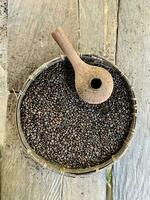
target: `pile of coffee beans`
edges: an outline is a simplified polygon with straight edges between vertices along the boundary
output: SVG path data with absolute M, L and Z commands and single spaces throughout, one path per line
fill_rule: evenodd
M 56 63 L 41 72 L 31 84 L 27 90 L 22 100 L 20 111 L 21 125 L 26 139 L 31 148 L 39 155 L 45 159 L 53 163 L 56 163 L 64 167 L 71 168 L 84 168 L 97 165 L 104 162 L 109 159 L 122 147 L 123 143 L 127 136 L 131 125 L 132 117 L 131 113 L 133 112 L 130 92 L 127 83 L 118 70 L 102 59 L 86 55 L 81 57 L 86 63 L 97 66 L 102 66 L 112 74 L 114 85 L 114 89 L 110 98 L 105 102 L 101 104 L 93 105 L 84 102 L 78 95 L 75 88 L 73 68 L 67 58 Z

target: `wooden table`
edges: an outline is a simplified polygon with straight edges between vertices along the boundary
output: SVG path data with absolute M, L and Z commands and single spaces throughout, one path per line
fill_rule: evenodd
M 0 68 L 0 138 L 0 147 L 4 149 L 1 161 L 1 200 L 108 200 L 112 198 L 115 200 L 150 200 L 150 163 L 149 159 L 150 145 L 150 43 L 150 7 L 149 0 L 85 0 L 64 0 L 60 1 L 44 0 L 8 0 L 8 7 L 6 0 L 0 0 L 0 6 L 1 15 L 0 18 L 0 59 L 1 63 Z M 136 133 L 132 142 L 126 155 L 111 167 L 93 175 L 85 177 L 67 177 L 61 174 L 45 169 L 33 162 L 23 150 L 16 127 L 15 114 L 17 96 L 24 82 L 33 71 L 42 64 L 61 54 L 60 50 L 55 43 L 50 35 L 51 31 L 57 26 L 62 26 L 69 35 L 71 41 L 78 52 L 83 53 L 91 53 L 103 56 L 112 62 L 116 63 L 121 71 L 125 73 L 129 79 L 131 84 L 134 88 L 138 104 L 138 111 Z M 8 8 L 8 20 L 7 15 L 6 8 Z M 7 108 L 7 121 L 6 118 L 6 106 Z M 8 38 L 8 44 L 5 43 Z

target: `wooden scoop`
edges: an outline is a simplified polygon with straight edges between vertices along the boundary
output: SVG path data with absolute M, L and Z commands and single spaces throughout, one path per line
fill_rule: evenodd
M 73 67 L 75 72 L 75 86 L 79 97 L 90 104 L 97 104 L 101 103 L 105 101 L 110 97 L 113 90 L 113 80 L 111 74 L 106 70 L 104 68 L 90 65 L 83 62 L 74 49 L 72 45 L 68 39 L 65 33 L 61 27 L 58 27 L 53 33 L 52 31 L 52 36 L 54 39 L 58 44 L 66 56 L 67 56 Z

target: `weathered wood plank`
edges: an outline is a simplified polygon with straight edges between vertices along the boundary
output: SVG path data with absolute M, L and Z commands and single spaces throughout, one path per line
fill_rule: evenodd
M 79 0 L 80 5 L 79 3 L 80 13 L 79 11 L 80 19 L 80 51 L 83 53 L 92 53 L 98 55 L 104 56 L 105 57 L 111 61 L 114 62 L 115 58 L 116 44 L 116 36 L 117 22 L 117 18 L 118 0 L 111 1 L 109 0 L 96 0 L 92 1 L 88 0 Z
M 80 28 L 79 51 L 83 53 L 92 53 L 98 55 L 102 55 L 108 58 L 109 60 L 114 62 L 115 58 L 116 35 L 117 23 L 117 7 L 118 1 L 96 0 L 92 1 L 88 0 L 79 0 L 79 16 Z M 102 200 L 106 199 L 106 170 L 102 170 L 101 172 L 95 175 L 85 178 L 79 178 L 73 179 L 64 177 L 64 187 L 63 196 L 65 200 L 70 200 L 81 199 L 86 200 L 90 199 L 97 200 Z
M 7 98 L 8 94 L 7 89 L 7 1 L 5 0 L 1 0 L 0 3 L 0 155 L 1 153 L 2 147 L 4 143 L 5 133 L 6 111 L 7 107 Z M 1 154 L 0 156 L 1 158 Z
M 7 74 L 3 67 L 1 65 L 0 67 L 0 158 L 1 156 L 1 152 L 4 142 L 5 138 L 5 134 L 6 118 L 7 102 L 8 95 L 7 88 Z
M 119 25 L 117 53 L 117 63 L 119 67 L 129 78 L 131 83 L 134 87 L 137 99 L 138 105 L 138 113 L 136 133 L 133 141 L 126 155 L 118 162 L 114 165 L 113 178 L 113 184 L 114 200 L 150 200 L 150 159 L 149 161 L 150 144 L 150 92 L 149 88 L 150 84 L 150 21 L 150 7 L 149 0 L 143 0 L 125 1 L 121 0 L 120 5 L 119 21 Z
M 51 0 L 47 1 L 48 0 L 9 0 L 8 15 L 8 72 L 8 82 L 9 90 L 12 90 L 12 88 L 18 91 L 22 85 L 31 73 L 35 69 L 44 63 L 51 59 L 60 55 L 60 50 L 55 43 L 52 38 L 50 34 L 52 30 L 58 26 L 62 26 L 69 35 L 70 38 L 75 47 L 77 46 L 78 27 L 77 12 L 77 0 L 62 0 L 64 1 L 54 0 L 56 1 Z
M 7 90 L 7 70 L 6 72 L 7 64 L 7 43 L 6 45 L 7 37 L 7 0 L 1 0 L 0 3 L 0 195 L 1 193 L 1 168 L 3 148 L 5 137 L 6 114 L 7 104 L 7 95 L 8 97 Z
M 106 198 L 106 173 L 105 175 L 106 170 L 102 170 L 100 173 L 93 175 L 87 175 L 87 177 L 78 177 L 74 178 L 68 177 L 64 177 L 63 194 L 63 200 L 75 200 L 79 199 L 83 200 L 87 200 L 91 199 L 96 200 L 105 200 Z

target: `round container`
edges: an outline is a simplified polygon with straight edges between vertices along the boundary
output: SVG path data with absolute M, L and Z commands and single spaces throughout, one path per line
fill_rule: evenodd
M 40 164 L 41 165 L 50 169 L 53 170 L 70 175 L 78 175 L 96 172 L 105 167 L 111 164 L 119 158 L 124 154 L 128 147 L 128 145 L 134 133 L 136 121 L 137 106 L 135 96 L 133 91 L 126 76 L 121 73 L 116 66 L 105 59 L 101 57 L 98 57 L 94 55 L 82 55 L 87 57 L 89 56 L 93 58 L 94 59 L 100 59 L 101 63 L 105 66 L 109 66 L 116 69 L 121 75 L 127 83 L 127 86 L 129 90 L 131 97 L 131 102 L 133 111 L 132 116 L 132 120 L 129 132 L 126 139 L 123 144 L 120 150 L 108 160 L 100 164 L 93 167 L 86 168 L 82 169 L 83 168 L 77 169 L 73 169 L 65 168 L 61 166 L 56 163 L 53 163 L 46 160 L 42 157 L 36 154 L 32 149 L 27 142 L 25 137 L 21 126 L 20 113 L 20 108 L 22 100 L 28 88 L 35 78 L 44 70 L 59 62 L 63 59 L 64 59 L 64 56 L 59 57 L 52 60 L 46 63 L 41 66 L 30 75 L 28 79 L 23 86 L 19 93 L 19 95 L 17 105 L 16 119 L 20 137 L 23 144 L 27 152 L 33 160 Z

